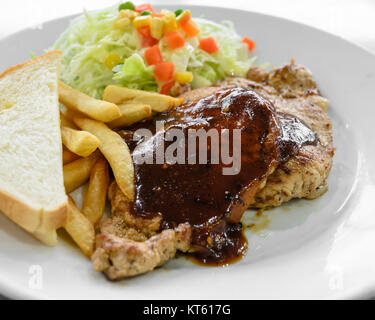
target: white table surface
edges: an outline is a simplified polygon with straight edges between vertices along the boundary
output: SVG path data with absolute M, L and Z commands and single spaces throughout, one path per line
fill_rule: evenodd
M 236 8 L 273 15 L 296 21 L 316 27 L 343 37 L 364 47 L 375 53 L 375 0 L 255 0 L 162 0 L 154 1 L 150 0 L 145 2 L 153 4 L 170 4 L 177 5 L 181 2 L 181 7 L 186 7 L 190 4 L 227 7 Z M 0 38 L 25 28 L 37 25 L 49 20 L 64 16 L 81 12 L 83 8 L 90 10 L 94 10 L 121 2 L 117 0 L 67 0 L 63 1 L 41 0 L 14 0 L 12 1 L 1 1 L 0 10 Z M 134 1 L 134 3 L 140 3 L 143 1 Z M 0 300 L 5 298 L 0 295 Z

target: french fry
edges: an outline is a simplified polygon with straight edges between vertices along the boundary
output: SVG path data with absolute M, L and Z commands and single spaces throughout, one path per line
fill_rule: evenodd
M 120 135 L 110 129 L 103 123 L 93 120 L 85 118 L 73 118 L 74 122 L 78 127 L 95 135 L 100 141 L 99 149 L 108 161 L 111 167 L 118 185 L 124 194 L 130 201 L 134 201 L 135 188 L 134 183 L 134 168 L 132 158 L 128 147 Z
M 68 108 L 82 113 L 89 117 L 99 121 L 108 122 L 112 121 L 120 117 L 121 115 L 120 109 L 113 103 L 95 99 L 68 86 L 60 81 L 59 84 L 59 101 L 63 104 Z
M 89 186 L 83 202 L 82 212 L 95 227 L 99 224 L 103 216 L 106 202 L 107 192 L 109 184 L 109 173 L 107 161 L 101 158 L 97 162 L 94 166 L 91 173 L 90 178 Z
M 78 111 L 74 111 L 70 109 L 66 108 L 65 109 L 62 113 L 65 117 L 66 119 L 72 123 L 75 128 L 79 128 L 74 124 L 73 119 L 78 117 L 79 118 L 86 118 L 87 116 L 82 113 Z
M 61 126 L 68 127 L 68 128 L 77 129 L 77 128 L 71 120 L 62 112 L 60 112 L 60 116 Z
M 163 112 L 182 104 L 183 100 L 182 98 L 174 98 L 170 96 L 156 93 L 147 92 L 140 90 L 132 89 L 111 85 L 106 87 L 104 93 L 103 100 L 117 104 L 133 103 L 137 103 L 146 104 L 150 105 L 152 110 L 156 112 Z
M 65 148 L 64 146 L 63 151 L 63 165 L 65 165 L 79 159 L 80 157 L 74 153 Z
M 79 159 L 63 166 L 64 182 L 65 187 L 67 194 L 73 191 L 79 187 L 83 184 L 89 179 L 91 171 L 93 167 L 98 159 L 100 155 L 99 149 L 88 157 Z
M 78 155 L 82 157 L 86 157 L 93 153 L 98 147 L 100 142 L 95 136 L 88 132 L 74 129 L 68 127 L 62 126 L 61 129 L 62 142 L 69 150 Z
M 116 128 L 129 126 L 140 121 L 152 117 L 152 111 L 150 105 L 142 104 L 121 104 L 117 106 L 119 106 L 121 113 L 121 117 L 115 120 L 108 123 L 109 128 Z
M 94 250 L 95 240 L 95 230 L 93 224 L 80 212 L 75 203 L 73 199 L 69 195 L 68 200 L 68 217 L 64 228 L 76 243 L 85 255 L 90 258 Z

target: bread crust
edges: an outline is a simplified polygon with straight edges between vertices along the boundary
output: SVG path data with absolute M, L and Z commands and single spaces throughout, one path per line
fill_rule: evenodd
M 19 69 L 21 69 L 26 66 L 31 65 L 52 55 L 58 54 L 59 55 L 63 54 L 58 50 L 53 50 L 41 56 L 36 57 L 30 60 L 20 64 L 7 68 L 5 71 L 0 74 L 0 78 L 2 78 L 7 75 Z
M 57 243 L 56 229 L 62 227 L 66 222 L 68 210 L 68 204 L 65 202 L 55 209 L 49 211 L 39 210 L 29 206 L 19 199 L 12 195 L 0 189 L 0 210 L 11 220 L 33 235 L 48 246 L 56 245 Z
M 8 218 L 30 233 L 45 244 L 51 246 L 57 244 L 57 238 L 56 229 L 62 227 L 66 222 L 68 211 L 68 204 L 67 200 L 54 209 L 46 211 L 42 209 L 34 208 L 26 204 L 15 196 L 3 190 L 0 190 L 0 211 L 4 213 Z M 47 59 L 54 55 L 61 55 L 61 51 L 53 50 L 41 56 L 32 59 L 28 61 L 9 68 L 0 74 L 0 78 L 10 74 L 13 72 L 35 63 L 41 60 Z

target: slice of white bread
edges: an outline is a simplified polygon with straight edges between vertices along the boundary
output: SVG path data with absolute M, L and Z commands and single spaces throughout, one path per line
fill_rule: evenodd
M 67 196 L 65 192 L 63 181 L 62 160 L 62 152 L 58 98 L 58 81 L 61 62 L 61 51 L 52 51 L 42 56 L 35 58 L 27 62 L 8 69 L 0 75 L 0 210 L 13 221 L 47 245 L 55 245 L 57 241 L 56 229 L 65 224 L 67 213 Z

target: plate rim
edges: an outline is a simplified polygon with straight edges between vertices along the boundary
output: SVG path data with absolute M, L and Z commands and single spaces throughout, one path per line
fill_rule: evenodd
M 185 5 L 189 7 L 198 10 L 202 8 L 219 9 L 234 12 L 244 12 L 257 15 L 261 17 L 271 18 L 278 20 L 282 23 L 290 23 L 296 26 L 303 26 L 307 28 L 312 29 L 317 32 L 322 33 L 345 42 L 348 45 L 353 46 L 370 56 L 375 62 L 375 53 L 368 48 L 362 45 L 347 39 L 341 36 L 308 24 L 277 16 L 245 9 L 229 8 L 218 5 L 197 5 L 182 3 L 178 5 Z M 46 298 L 45 295 L 36 293 L 32 294 L 26 290 L 21 289 L 16 286 L 9 285 L 9 282 L 3 281 L 5 275 L 0 275 L 0 294 L 4 295 L 6 298 L 15 299 L 42 299 Z M 44 21 L 36 25 L 30 26 L 16 32 L 4 36 L 0 38 L 0 43 L 8 40 L 25 32 L 37 29 L 44 28 L 46 25 L 54 23 L 64 20 L 72 20 L 83 13 L 75 13 Z M 345 294 L 336 294 L 335 299 L 367 299 L 374 297 L 375 283 L 373 283 L 361 288 L 351 290 Z M 172 7 L 176 7 L 176 5 L 168 4 L 155 4 L 155 7 L 161 7 L 165 8 Z M 96 10 L 88 12 L 95 12 Z

